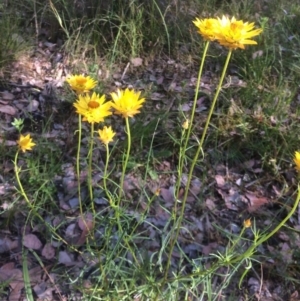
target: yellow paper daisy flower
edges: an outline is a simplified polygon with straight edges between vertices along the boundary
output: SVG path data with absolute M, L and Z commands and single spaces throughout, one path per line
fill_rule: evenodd
M 251 227 L 252 223 L 251 224 L 251 219 L 247 219 L 246 221 L 245 219 L 243 224 L 245 228 L 247 228 Z
M 114 137 L 116 133 L 112 130 L 111 126 L 108 127 L 104 126 L 103 130 L 98 130 L 99 136 L 100 141 L 101 141 L 106 145 L 110 142 L 114 141 L 113 140 L 113 136 Z
M 214 18 L 208 18 L 200 20 L 201 19 L 196 18 L 193 22 L 198 29 L 204 40 L 212 41 L 215 39 L 215 35 L 218 29 L 218 24 L 219 26 L 218 20 Z
M 91 95 L 80 95 L 78 96 L 78 100 L 74 103 L 74 107 L 78 110 L 75 111 L 79 114 L 83 116 L 83 121 L 87 121 L 90 123 L 96 123 L 103 122 L 105 117 L 106 117 L 113 114 L 110 110 L 112 103 L 111 101 L 105 102 L 105 95 L 101 96 L 101 97 L 97 94 L 95 92 Z
M 187 119 L 183 122 L 182 127 L 185 131 L 186 130 L 189 128 L 189 120 Z
M 300 171 L 300 152 L 296 151 L 295 153 L 294 162 L 296 166 L 296 170 L 299 171 Z
M 255 45 L 258 43 L 250 38 L 259 35 L 262 31 L 262 29 L 254 29 L 254 23 L 243 22 L 242 20 L 236 20 L 234 16 L 230 19 L 223 15 L 222 19 L 218 18 L 218 22 L 217 29 L 215 33 L 215 37 L 218 42 L 222 45 L 230 49 L 235 49 L 239 48 L 244 49 L 246 45 Z
M 32 137 L 31 139 L 30 134 L 26 135 L 27 136 L 20 135 L 19 141 L 18 139 L 17 144 L 18 144 L 20 149 L 24 152 L 26 152 L 28 150 L 32 150 L 32 147 L 36 145 L 33 141 L 32 143 Z
M 125 118 L 130 117 L 132 117 L 138 113 L 140 113 L 139 109 L 141 108 L 145 100 L 146 99 L 142 98 L 139 99 L 140 95 L 140 92 L 136 92 L 133 90 L 129 90 L 128 88 L 124 90 L 117 90 L 117 93 L 111 93 L 111 94 L 113 101 L 112 106 L 115 110 L 115 113 L 121 115 Z
M 97 82 L 89 76 L 79 75 L 73 75 L 66 79 L 66 80 L 72 89 L 78 94 L 86 93 L 93 89 L 97 84 Z

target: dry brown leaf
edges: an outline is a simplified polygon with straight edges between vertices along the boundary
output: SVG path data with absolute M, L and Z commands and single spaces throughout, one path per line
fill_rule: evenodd
M 255 51 L 252 55 L 252 58 L 255 59 L 259 57 L 263 56 L 263 52 L 264 54 L 263 50 L 257 50 L 259 51 Z
M 13 241 L 10 238 L 6 237 L 2 238 L 4 239 L 0 239 L 0 254 L 11 250 L 17 247 L 18 247 L 18 242 L 17 240 Z
M 282 257 L 284 261 L 287 265 L 292 263 L 293 261 L 293 253 L 294 253 L 292 249 L 290 248 L 289 244 L 285 242 L 286 243 L 279 244 L 281 245 L 281 249 L 280 252 Z
M 166 203 L 170 203 L 174 204 L 175 199 L 174 196 L 174 187 L 171 187 L 167 189 L 165 188 L 161 188 L 160 191 L 160 196 L 164 199 Z
M 41 65 L 39 61 L 35 61 L 34 63 L 35 67 L 35 71 L 38 72 L 36 73 L 40 75 L 42 73 L 42 69 Z
M 218 247 L 219 246 L 218 243 L 214 242 L 211 242 L 213 243 L 209 243 L 208 245 L 203 245 L 202 248 L 202 254 L 204 255 L 208 255 L 214 252 L 215 252 L 215 251 Z
M 80 216 L 78 220 L 78 224 L 79 228 L 83 231 L 87 231 L 88 232 L 92 230 L 94 225 L 93 220 L 93 214 L 90 212 L 89 212 L 84 215 L 86 216 Z
M 290 299 L 289 301 L 299 301 L 300 299 L 299 298 L 299 294 L 297 290 L 295 291 L 291 294 Z
M 54 258 L 55 254 L 55 250 L 53 246 L 52 247 L 51 243 L 46 243 L 42 251 L 42 256 L 43 256 L 47 259 L 49 260 L 53 258 Z
M 221 188 L 225 185 L 225 181 L 224 177 L 220 175 L 216 175 L 215 177 L 215 181 L 216 181 L 218 187 Z
M 142 59 L 138 57 L 137 58 L 133 58 L 129 61 L 133 64 L 134 67 L 138 67 L 142 65 L 143 63 L 143 59 Z
M 74 264 L 74 261 L 69 254 L 65 251 L 60 251 L 59 254 L 58 262 L 66 265 L 69 266 Z
M 4 267 L 0 268 L 0 282 L 1 282 L 9 281 L 9 286 L 10 284 L 11 290 L 9 296 L 9 301 L 19 301 L 21 294 L 21 290 L 23 289 L 24 285 L 23 277 L 22 275 L 22 271 L 14 268 L 12 269 L 5 265 L 5 269 Z M 12 265 L 9 266 L 12 267 Z
M 11 93 L 7 91 L 2 91 L 4 92 L 0 92 L 0 96 L 3 100 L 8 101 L 10 101 L 14 100 L 15 96 Z
M 23 241 L 24 246 L 31 249 L 36 250 L 40 249 L 42 247 L 42 243 L 41 242 L 36 235 L 32 234 L 28 234 L 24 236 Z
M 151 100 L 157 100 L 155 101 L 162 100 L 165 96 L 165 95 L 161 93 L 155 92 L 153 92 L 150 97 Z
M 92 213 L 88 212 L 89 213 L 86 213 L 84 217 L 79 217 L 78 221 L 78 225 L 82 232 L 76 244 L 77 245 L 79 246 L 84 244 L 86 240 L 86 239 L 90 232 L 94 227 L 94 222 Z
M 5 113 L 9 115 L 16 115 L 17 112 L 15 108 L 9 105 L 2 105 L 4 106 L 0 106 L 0 112 Z
M 200 193 L 202 185 L 201 181 L 197 178 L 196 178 L 192 180 L 190 188 L 190 192 L 195 196 L 196 196 Z
M 54 287 L 50 287 L 46 289 L 46 287 L 47 287 L 45 282 L 43 282 L 36 284 L 33 288 L 33 289 L 35 293 L 38 297 L 39 299 L 37 300 L 53 300 L 53 292 L 55 289 Z
M 229 191 L 226 191 L 221 189 L 217 189 L 218 192 L 222 197 L 225 202 L 227 208 L 231 210 L 238 211 L 238 209 L 237 205 L 240 201 L 241 198 L 239 193 L 233 189 L 229 189 Z
M 32 99 L 28 105 L 26 109 L 29 112 L 34 112 L 38 110 L 40 104 L 37 100 L 33 99 Z
M 210 198 L 207 198 L 205 202 L 206 204 L 206 206 L 209 210 L 213 212 L 217 212 L 216 205 L 214 201 Z
M 262 206 L 270 202 L 269 201 L 266 197 L 259 197 L 255 195 L 255 194 L 251 192 L 247 192 L 246 194 L 245 192 L 245 196 L 249 202 L 248 205 L 248 212 L 251 213 L 255 212 L 256 211 Z
M 9 262 L 5 264 L 0 268 L 0 272 L 2 270 L 11 270 L 15 268 L 15 263 L 13 262 Z
M 131 174 L 129 174 L 125 176 L 125 178 L 123 186 L 124 193 L 129 197 L 132 197 L 131 192 L 135 190 L 139 190 L 140 189 L 140 185 L 139 180 L 138 178 Z
M 74 223 L 72 223 L 68 225 L 65 231 L 66 238 L 68 238 L 68 239 L 76 237 L 79 234 L 76 231 L 76 224 Z

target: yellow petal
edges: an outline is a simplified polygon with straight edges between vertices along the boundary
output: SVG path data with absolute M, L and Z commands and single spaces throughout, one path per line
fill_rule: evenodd
M 31 139 L 30 134 L 26 135 L 27 136 L 20 135 L 19 141 L 18 139 L 17 144 L 18 144 L 20 149 L 24 152 L 28 151 L 26 150 L 31 150 L 32 148 L 32 147 L 36 145 L 33 141 L 32 143 L 32 137 Z
M 139 98 L 140 96 L 140 92 L 136 92 L 133 90 L 129 90 L 128 88 L 124 90 L 117 90 L 116 94 L 115 92 L 111 93 L 111 98 L 112 96 L 113 101 L 111 105 L 115 110 L 115 114 L 119 114 L 125 118 L 132 117 L 140 112 L 139 110 L 142 106 L 145 100 L 144 98 Z
M 68 77 L 66 80 L 67 82 L 74 91 L 78 94 L 86 93 L 93 89 L 97 84 L 97 83 L 95 80 L 88 76 L 80 75 L 75 75 Z
M 101 141 L 105 144 L 107 145 L 108 143 L 113 141 L 113 137 L 115 136 L 115 132 L 112 130 L 111 126 L 109 127 L 104 126 L 104 128 L 103 129 L 98 131 L 99 135 L 99 137 L 100 141 Z
M 242 20 L 236 20 L 233 16 L 230 21 L 229 17 L 223 16 L 222 19 L 218 18 L 218 30 L 215 35 L 215 39 L 222 45 L 230 49 L 235 49 L 239 48 L 244 49 L 246 45 L 255 45 L 258 43 L 250 38 L 259 35 L 262 31 L 262 29 L 254 29 L 254 23 L 243 22 Z
M 88 122 L 91 123 L 96 123 L 103 122 L 106 116 L 112 115 L 111 108 L 111 104 L 113 103 L 109 102 L 111 101 L 105 102 L 105 95 L 100 96 L 94 92 L 92 95 L 87 94 L 83 95 L 83 94 L 79 95 L 77 100 L 74 104 L 77 113 L 83 116 L 83 120 Z

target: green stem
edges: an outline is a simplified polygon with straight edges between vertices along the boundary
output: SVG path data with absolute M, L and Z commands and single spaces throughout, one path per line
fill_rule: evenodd
M 112 207 L 112 201 L 107 189 L 107 172 L 109 161 L 110 156 L 108 143 L 105 144 L 106 148 L 106 159 L 104 172 L 103 179 L 104 188 L 107 196 L 109 197 L 109 202 Z
M 212 114 L 213 114 L 214 108 L 220 92 L 222 87 L 223 81 L 224 80 L 228 65 L 231 57 L 232 51 L 233 50 L 229 50 L 226 60 L 223 70 L 218 87 L 217 88 L 209 113 L 204 129 L 202 134 L 200 143 L 198 147 L 198 149 L 200 148 L 202 149 L 205 138 Z M 197 160 L 197 157 L 195 155 L 194 161 L 198 161 Z M 197 151 L 198 155 L 199 155 L 200 151 Z
M 19 188 L 21 194 L 24 198 L 27 204 L 30 209 L 38 218 L 41 222 L 45 223 L 45 219 L 37 212 L 32 204 L 29 200 L 26 193 L 20 180 L 19 174 L 21 170 L 22 169 L 18 167 L 17 163 L 18 159 L 19 151 L 17 151 L 15 156 L 14 163 L 14 169 L 16 178 Z M 65 245 L 69 247 L 76 252 L 81 253 L 76 248 L 68 244 L 60 235 L 56 233 L 55 228 L 54 230 L 52 226 L 50 226 L 50 230 L 53 235 L 58 241 L 62 241 Z M 48 224 L 47 224 L 48 226 L 50 225 Z
M 197 104 L 198 97 L 200 89 L 201 81 L 205 60 L 208 50 L 211 41 L 207 41 L 204 48 L 199 69 L 194 98 L 189 122 L 189 126 L 187 132 L 187 134 L 185 138 L 183 147 L 180 147 L 179 156 L 179 161 L 177 179 L 175 187 L 175 203 L 172 215 L 172 218 L 176 219 L 177 215 L 178 203 L 178 198 L 181 180 L 186 152 L 190 138 L 193 126 L 195 113 Z M 172 254 L 175 244 L 175 240 L 172 240 L 171 243 L 170 251 L 168 255 L 167 263 L 167 267 L 165 270 L 164 278 L 166 281 L 168 271 L 170 266 Z M 177 236 L 179 232 L 177 230 L 175 236 Z
M 37 212 L 32 204 L 29 200 L 26 193 L 20 180 L 19 174 L 21 170 L 21 169 L 17 164 L 19 152 L 19 149 L 16 153 L 14 161 L 14 167 L 16 179 L 22 196 L 23 196 L 28 206 L 33 213 L 43 222 L 45 222 L 42 216 Z
M 80 172 L 80 154 L 81 146 L 82 128 L 81 116 L 82 115 L 78 114 L 78 143 L 77 152 L 76 163 L 76 167 L 78 186 L 78 196 L 80 212 L 81 216 L 83 216 L 82 202 L 81 195 L 81 191 Z
M 121 234 L 123 231 L 120 219 L 120 205 L 123 192 L 123 188 L 125 175 L 128 162 L 131 148 L 131 135 L 130 131 L 129 118 L 127 117 L 125 118 L 126 124 L 126 129 L 128 145 L 124 163 L 123 164 L 122 173 L 120 183 L 118 201 L 117 199 L 117 204 L 113 206 L 115 211 L 115 215 L 117 222 L 119 233 Z M 137 266 L 139 266 L 139 263 L 137 258 L 129 243 L 125 233 L 122 234 L 124 235 L 123 240 L 128 251 L 129 250 L 130 251 Z
M 202 151 L 204 142 L 209 124 L 214 110 L 215 105 L 222 87 L 222 86 L 225 76 L 230 59 L 232 53 L 231 49 L 228 54 L 218 86 L 212 103 L 207 119 L 201 138 L 196 154 L 193 159 L 192 164 L 190 169 L 186 186 L 185 193 L 183 198 L 183 202 L 180 216 L 182 216 L 184 212 L 186 202 L 193 174 L 193 172 L 199 156 Z M 179 230 L 176 231 L 179 233 Z
M 300 199 L 300 187 L 298 184 L 298 192 L 296 200 L 291 210 L 285 218 L 268 234 L 266 235 L 264 235 L 250 246 L 247 251 L 246 251 L 241 255 L 234 259 L 234 262 L 238 262 L 243 259 L 251 256 L 257 247 L 272 237 L 275 233 L 279 231 L 281 227 L 283 227 L 285 224 L 292 216 L 295 212 L 298 207 Z
M 120 183 L 119 194 L 117 206 L 119 206 L 121 201 L 123 190 L 124 180 L 127 166 L 129 158 L 131 147 L 131 137 L 129 121 L 128 117 L 125 118 L 126 123 L 127 141 L 128 141 L 127 150 L 126 156 L 123 165 L 122 173 Z
M 92 177 L 92 165 L 93 153 L 94 135 L 94 124 L 92 121 L 91 126 L 91 131 L 90 146 L 89 151 L 88 172 L 88 182 L 90 197 L 92 208 L 94 218 L 96 214 L 95 212 L 93 196 L 93 192 Z
M 255 242 L 242 254 L 236 257 L 233 257 L 225 266 L 229 266 L 237 263 L 238 265 L 253 254 L 255 250 L 260 245 L 265 242 L 269 239 L 284 226 L 286 222 L 290 219 L 297 209 L 299 205 L 300 201 L 300 185 L 298 185 L 298 192 L 297 197 L 293 206 L 291 210 L 285 218 L 268 234 L 262 237 Z M 204 277 L 208 275 L 211 275 L 217 270 L 224 265 L 219 261 L 212 265 L 209 269 L 203 269 L 202 271 L 184 275 L 175 278 L 163 279 L 162 284 L 164 284 L 167 280 L 171 283 L 176 280 L 177 281 L 182 281 L 183 279 L 200 277 Z
M 14 161 L 14 166 L 16 178 L 19 188 L 21 192 L 21 194 L 24 198 L 29 207 L 33 210 L 34 209 L 28 198 L 26 193 L 21 182 L 19 177 L 19 173 L 21 169 L 21 168 L 18 167 L 17 162 L 19 153 L 19 149 L 16 153 Z
M 169 254 L 166 267 L 164 276 L 164 280 L 166 281 L 168 273 L 170 266 L 172 254 L 175 244 L 178 238 L 182 223 L 186 204 L 188 194 L 191 183 L 192 178 L 194 169 L 203 146 L 203 145 L 207 131 L 214 109 L 217 100 L 222 87 L 226 72 L 230 59 L 233 50 L 229 50 L 227 57 L 219 83 L 210 109 L 203 133 L 195 155 L 192 162 L 188 176 L 188 179 L 186 185 L 185 192 L 183 197 L 182 204 L 176 227 L 176 231 L 174 236 L 171 242 Z
M 182 171 L 185 157 L 185 153 L 190 139 L 195 114 L 197 102 L 200 89 L 201 82 L 201 78 L 203 71 L 204 64 L 207 53 L 210 43 L 208 40 L 205 45 L 202 57 L 197 80 L 193 105 L 189 122 L 189 126 L 187 132 L 184 145 L 180 152 L 179 164 L 178 171 L 178 176 L 176 186 L 176 190 L 175 197 L 178 198 L 178 196 L 180 185 Z M 176 200 L 175 204 L 176 212 L 177 208 L 177 202 Z

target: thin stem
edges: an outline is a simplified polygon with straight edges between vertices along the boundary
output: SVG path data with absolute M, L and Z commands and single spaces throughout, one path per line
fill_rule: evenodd
M 82 202 L 81 195 L 81 191 L 80 172 L 80 155 L 81 145 L 82 129 L 81 116 L 82 115 L 78 114 L 78 141 L 77 152 L 76 163 L 76 167 L 78 186 L 78 196 L 80 212 L 81 216 L 83 216 Z
M 121 176 L 119 192 L 118 203 L 117 205 L 119 206 L 120 205 L 123 189 L 125 175 L 128 162 L 131 148 L 131 137 L 129 121 L 128 117 L 125 118 L 126 124 L 127 141 L 127 150 L 124 163 L 123 164 L 122 174 Z
M 250 246 L 247 251 L 246 251 L 241 255 L 236 258 L 235 258 L 234 262 L 237 262 L 241 260 L 250 256 L 254 251 L 257 247 L 272 237 L 275 233 L 279 231 L 281 227 L 283 227 L 285 224 L 292 216 L 295 212 L 298 207 L 300 200 L 300 187 L 298 184 L 298 192 L 296 200 L 291 210 L 285 218 L 268 234 L 266 235 L 264 235 Z
M 124 163 L 123 162 L 123 166 L 122 173 L 120 183 L 118 201 L 117 199 L 117 204 L 113 206 L 115 211 L 115 215 L 117 222 L 119 233 L 121 234 L 123 231 L 120 219 L 120 204 L 122 196 L 123 190 L 124 180 L 127 166 L 129 158 L 131 147 L 131 135 L 130 131 L 129 118 L 127 117 L 125 118 L 126 124 L 126 129 L 128 145 Z M 123 240 L 126 246 L 127 250 L 129 250 L 136 264 L 139 266 L 139 263 L 137 258 L 128 241 L 127 237 L 124 237 Z
M 19 152 L 19 149 L 16 153 L 14 161 L 14 166 L 16 179 L 22 196 L 23 196 L 28 206 L 40 220 L 44 222 L 44 220 L 38 212 L 37 213 L 34 207 L 29 200 L 27 195 L 20 180 L 19 173 L 21 170 L 21 169 L 17 164 Z
M 104 188 L 107 195 L 108 197 L 109 195 L 107 188 L 107 172 L 109 161 L 110 154 L 109 149 L 108 143 L 105 144 L 106 150 L 106 159 L 104 172 L 103 179 Z M 110 196 L 109 198 L 109 202 L 111 206 L 112 205 L 112 201 Z
M 187 134 L 185 138 L 185 142 L 183 147 L 181 150 L 179 155 L 180 155 L 178 171 L 178 176 L 176 186 L 176 192 L 175 197 L 178 198 L 178 196 L 180 185 L 181 177 L 183 166 L 185 155 L 186 150 L 190 139 L 195 114 L 199 91 L 200 91 L 201 79 L 202 74 L 205 60 L 210 43 L 208 40 L 205 45 L 202 57 L 197 80 L 193 105 L 189 122 L 189 126 L 187 132 Z M 177 202 L 175 202 L 175 207 L 177 210 Z
M 24 189 L 19 177 L 19 173 L 21 169 L 21 168 L 18 167 L 17 162 L 19 153 L 19 149 L 16 153 L 14 161 L 14 165 L 15 173 L 18 185 L 21 192 L 21 194 L 24 198 L 31 210 L 32 208 L 32 204 L 31 204 Z
M 214 108 L 220 92 L 222 88 L 223 83 L 227 69 L 231 57 L 232 51 L 233 50 L 229 50 L 226 60 L 221 77 L 211 106 L 207 119 L 205 126 L 203 131 L 198 149 L 202 149 L 203 145 L 206 135 L 208 127 L 210 123 L 211 118 L 214 110 Z M 197 161 L 198 157 L 195 156 L 194 160 Z M 198 155 L 199 155 L 200 151 L 197 151 Z
M 188 179 L 186 185 L 185 192 L 183 197 L 182 204 L 176 227 L 175 235 L 171 241 L 170 250 L 168 258 L 164 276 L 164 280 L 166 281 L 168 273 L 170 266 L 172 254 L 175 244 L 179 235 L 185 209 L 188 194 L 191 183 L 192 178 L 194 169 L 203 146 L 206 134 L 211 118 L 217 100 L 222 87 L 223 82 L 230 59 L 233 50 L 229 50 L 227 57 L 219 83 L 210 109 L 203 133 L 195 155 L 192 162 L 188 176 Z
M 91 202 L 92 206 L 93 215 L 95 218 L 95 211 L 93 197 L 93 193 L 92 176 L 92 165 L 93 153 L 94 135 L 94 124 L 92 121 L 91 126 L 91 131 L 90 144 L 89 153 L 88 170 L 88 182 L 90 197 Z
M 45 219 L 36 211 L 34 207 L 29 200 L 26 193 L 20 180 L 19 174 L 21 170 L 21 169 L 17 164 L 18 159 L 19 151 L 17 151 L 15 156 L 14 163 L 14 169 L 16 178 L 21 194 L 24 198 L 28 206 L 34 213 L 39 219 L 41 221 L 44 223 L 45 223 Z M 62 241 L 65 245 L 70 247 L 75 251 L 79 253 L 81 252 L 76 249 L 76 248 L 70 245 L 58 234 L 57 234 L 55 230 L 53 230 L 52 226 L 50 226 L 51 230 L 51 233 L 55 236 L 57 240 Z
M 181 178 L 183 170 L 184 161 L 187 148 L 190 138 L 193 126 L 197 102 L 200 89 L 201 81 L 205 60 L 210 43 L 211 42 L 207 41 L 204 48 L 199 69 L 194 98 L 190 117 L 188 130 L 185 138 L 183 147 L 180 147 L 179 156 L 179 161 L 177 179 L 175 189 L 175 203 L 173 211 L 172 218 L 176 219 L 177 216 L 178 200 Z M 172 240 L 169 255 L 168 253 L 167 267 L 165 270 L 164 278 L 166 281 L 168 271 L 170 266 L 172 254 L 175 244 L 175 240 Z M 177 229 L 176 237 L 179 233 Z

